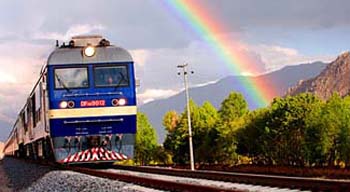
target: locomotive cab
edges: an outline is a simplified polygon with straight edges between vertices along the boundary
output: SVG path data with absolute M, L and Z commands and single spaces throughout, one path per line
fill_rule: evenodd
M 56 49 L 50 56 L 48 60 L 48 73 L 47 71 L 48 87 L 49 109 L 48 114 L 50 130 L 56 161 L 62 163 L 77 163 L 115 161 L 127 159 L 133 157 L 133 152 L 136 129 L 136 100 L 134 70 L 133 61 L 130 55 L 126 50 L 109 44 L 109 42 L 100 36 L 79 36 L 73 38 L 67 46 L 62 46 Z

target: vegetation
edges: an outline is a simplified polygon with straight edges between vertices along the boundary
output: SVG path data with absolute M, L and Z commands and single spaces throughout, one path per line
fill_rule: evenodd
M 341 98 L 338 94 L 334 94 L 329 100 L 323 101 L 311 94 L 305 93 L 294 96 L 288 96 L 284 98 L 275 98 L 268 107 L 249 111 L 247 103 L 241 94 L 232 92 L 222 103 L 218 111 L 210 102 L 204 102 L 202 106 L 198 106 L 192 99 L 190 103 L 190 112 L 193 136 L 193 144 L 196 163 L 205 165 L 212 164 L 224 164 L 233 165 L 245 163 L 260 165 L 311 167 L 331 167 L 335 166 L 350 167 L 350 97 Z M 146 115 L 142 113 L 137 114 L 137 130 L 135 148 L 135 162 L 142 165 L 159 163 L 166 164 L 172 163 L 189 164 L 189 152 L 187 111 L 185 107 L 181 115 L 174 111 L 167 112 L 163 118 L 163 125 L 167 132 L 163 146 L 158 146 L 155 130 L 149 122 Z
M 153 163 L 159 163 L 167 164 L 171 163 L 171 158 L 169 154 L 165 151 L 163 147 L 158 145 L 157 142 L 157 137 L 155 129 L 151 126 L 147 117 L 145 114 L 138 112 L 137 115 L 137 130 L 135 144 L 135 153 L 134 162 L 141 165 L 147 165 Z
M 198 106 L 192 99 L 190 102 L 190 112 L 193 136 L 193 140 L 195 161 L 202 164 L 221 163 L 236 163 L 238 160 L 238 156 L 236 152 L 236 138 L 235 136 L 236 130 L 244 125 L 244 117 L 248 112 L 247 104 L 242 95 L 237 93 L 231 93 L 223 102 L 219 111 L 218 112 L 210 102 L 204 102 L 203 106 Z M 164 148 L 172 153 L 174 162 L 181 164 L 188 163 L 189 157 L 188 127 L 187 122 L 187 109 L 180 115 L 173 111 L 166 113 L 163 119 L 163 124 L 168 132 L 164 144 Z
M 233 92 L 222 102 L 220 109 L 216 110 L 209 102 L 205 102 L 202 106 L 198 106 L 192 99 L 190 103 L 190 111 L 192 126 L 195 162 L 201 164 L 235 164 L 248 163 L 262 165 L 296 166 L 301 167 L 307 166 L 312 167 L 337 166 L 350 167 L 350 97 L 341 98 L 338 94 L 334 94 L 329 100 L 323 101 L 311 94 L 305 93 L 295 96 L 288 96 L 284 98 L 275 98 L 270 106 L 253 111 L 249 111 L 247 103 L 241 94 Z M 185 107 L 184 113 L 178 114 L 174 111 L 167 112 L 163 119 L 163 125 L 168 132 L 164 143 L 164 150 L 172 155 L 172 160 L 176 163 L 183 164 L 189 162 L 189 154 L 187 112 Z

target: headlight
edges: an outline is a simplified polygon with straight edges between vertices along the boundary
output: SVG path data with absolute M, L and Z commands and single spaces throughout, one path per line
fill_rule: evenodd
M 66 101 L 61 101 L 59 105 L 59 107 L 63 109 L 63 108 L 67 108 L 68 106 L 68 102 Z
M 95 53 L 95 48 L 92 46 L 87 46 L 86 48 L 85 46 L 83 53 L 84 51 L 84 55 L 88 57 L 92 57 Z
M 112 101 L 112 105 L 115 106 L 123 106 L 127 104 L 127 100 L 125 98 L 121 98 L 119 99 L 113 99 Z
M 113 98 L 112 103 L 113 106 L 117 106 L 118 104 L 118 99 L 114 99 Z
M 65 101 L 61 101 L 59 104 L 59 107 L 63 109 L 68 108 L 74 108 L 75 104 L 74 101 L 67 101 L 69 102 Z
M 120 106 L 122 106 L 126 105 L 127 102 L 126 99 L 122 98 L 120 98 L 118 102 L 119 107 Z
M 75 104 L 74 101 L 69 101 L 67 105 L 69 109 L 70 108 L 74 108 Z

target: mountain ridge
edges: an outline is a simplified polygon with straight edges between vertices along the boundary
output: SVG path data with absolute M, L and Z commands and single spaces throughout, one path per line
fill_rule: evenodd
M 190 96 L 198 105 L 202 105 L 206 101 L 210 101 L 214 107 L 219 108 L 222 101 L 228 96 L 231 91 L 241 92 L 248 102 L 250 110 L 259 107 L 254 104 L 252 98 L 248 97 L 250 93 L 246 91 L 245 87 L 241 86 L 240 83 L 242 79 L 249 78 L 244 76 L 228 76 L 214 83 L 199 87 L 189 88 Z M 302 79 L 308 79 L 317 75 L 325 68 L 327 64 L 320 62 L 313 62 L 313 63 L 288 66 L 279 70 L 255 77 L 248 77 L 253 78 L 255 82 L 264 79 L 266 79 L 274 83 L 274 87 L 276 90 L 276 96 L 283 96 L 288 90 L 288 88 L 298 83 Z M 174 110 L 179 113 L 184 110 L 186 101 L 184 93 L 183 91 L 168 98 L 152 101 L 139 107 L 139 111 L 146 113 L 151 123 L 157 131 L 158 135 L 158 142 L 162 143 L 165 137 L 165 131 L 162 125 L 162 119 L 165 113 L 170 110 Z M 214 95 L 205 93 L 216 93 Z
M 348 82 L 350 82 L 350 52 L 345 52 L 340 55 L 333 61 L 323 70 L 322 70 L 320 74 L 313 78 L 308 79 L 304 81 L 301 81 L 296 85 L 292 87 L 287 91 L 286 95 L 295 95 L 304 92 L 308 92 L 313 93 L 322 99 L 327 100 L 335 92 L 339 93 L 340 96 L 343 97 L 350 94 L 350 86 Z

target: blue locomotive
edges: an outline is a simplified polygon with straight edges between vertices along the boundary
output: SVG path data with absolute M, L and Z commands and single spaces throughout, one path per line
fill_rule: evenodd
M 52 159 L 60 163 L 76 163 L 109 162 L 128 159 L 133 157 L 136 128 L 136 102 L 134 64 L 131 56 L 125 49 L 111 45 L 109 41 L 99 36 L 76 36 L 67 44 L 58 45 L 48 58 L 46 66 L 42 69 L 40 77 L 21 111 L 10 135 L 5 145 L 5 153 L 22 157 Z

